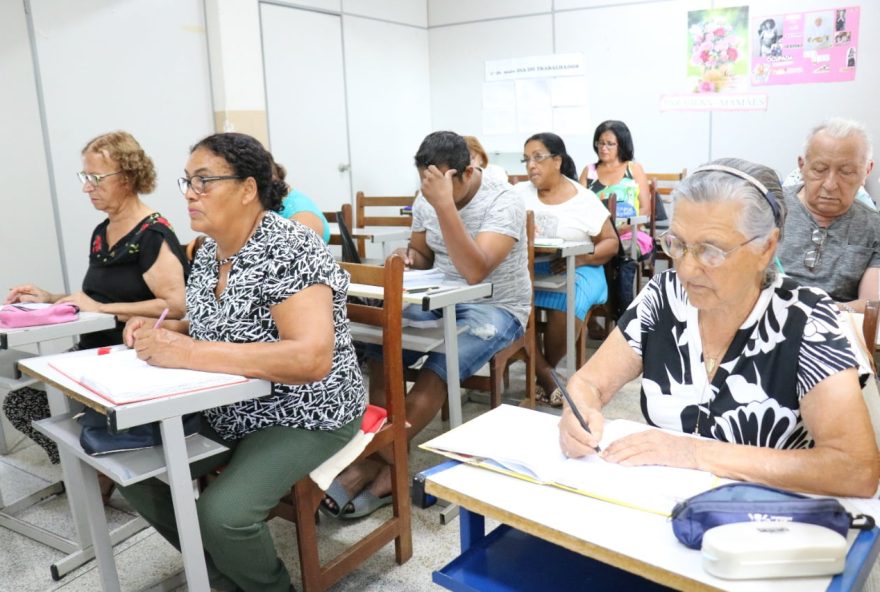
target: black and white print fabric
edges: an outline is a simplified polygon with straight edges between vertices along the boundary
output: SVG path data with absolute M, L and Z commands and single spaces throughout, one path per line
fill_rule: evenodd
M 280 336 L 269 309 L 309 286 L 323 284 L 332 288 L 335 341 L 332 369 L 323 380 L 305 384 L 274 384 L 270 395 L 208 410 L 204 416 L 223 438 L 236 439 L 265 427 L 277 425 L 317 430 L 334 430 L 352 421 L 365 411 L 366 394 L 351 339 L 346 312 L 346 300 L 349 277 L 337 264 L 319 237 L 305 227 L 268 212 L 252 235 L 233 260 L 226 286 L 219 299 L 214 294 L 219 275 L 215 241 L 208 239 L 197 253 L 187 287 L 186 302 L 191 336 L 198 340 L 244 343 L 277 341 Z
M 690 303 L 673 269 L 654 277 L 621 318 L 620 326 L 628 343 L 643 360 L 641 403 L 643 413 L 650 425 L 692 433 L 698 428 L 701 435 L 723 441 L 782 449 L 813 447 L 814 441 L 804 426 L 799 409 L 799 400 L 825 378 L 848 368 L 858 367 L 849 342 L 839 328 L 837 308 L 822 290 L 799 286 L 790 278 L 778 278 L 775 283 L 762 291 L 754 308 L 735 335 L 711 382 L 705 369 L 696 309 Z

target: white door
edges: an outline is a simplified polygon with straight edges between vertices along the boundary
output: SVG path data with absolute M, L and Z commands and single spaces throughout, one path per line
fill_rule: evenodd
M 352 191 L 350 179 L 343 54 L 340 16 L 269 4 L 260 4 L 269 137 L 274 158 L 287 169 L 287 182 L 313 199 L 322 211 L 338 211 L 343 203 L 352 203 Z

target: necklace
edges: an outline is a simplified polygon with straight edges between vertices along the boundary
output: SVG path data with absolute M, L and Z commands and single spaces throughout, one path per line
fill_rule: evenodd
M 699 435 L 701 415 L 700 409 L 705 405 L 707 406 L 707 416 L 711 416 L 711 412 L 708 406 L 708 391 L 715 373 L 719 364 L 733 339 L 732 337 L 713 355 L 708 354 L 707 350 L 703 349 L 703 362 L 706 373 L 706 377 L 697 408 L 697 417 L 693 434 Z M 698 316 L 698 327 L 701 340 L 701 344 L 705 344 L 702 318 Z
M 218 266 L 222 267 L 235 261 L 240 253 L 241 248 L 240 250 L 233 254 L 228 257 L 220 259 L 216 259 Z M 261 215 L 257 216 L 256 220 L 248 236 L 248 240 L 252 236 L 263 217 L 262 213 Z M 248 242 L 246 238 L 245 243 Z

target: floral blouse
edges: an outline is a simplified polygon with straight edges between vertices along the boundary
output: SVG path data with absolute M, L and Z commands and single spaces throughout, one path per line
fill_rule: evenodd
M 219 276 L 216 242 L 209 238 L 197 253 L 187 288 L 186 303 L 190 334 L 194 339 L 240 343 L 278 341 L 279 333 L 270 309 L 311 285 L 321 284 L 329 286 L 333 293 L 333 318 L 335 337 L 332 367 L 327 376 L 316 382 L 301 384 L 273 383 L 271 393 L 266 396 L 208 410 L 203 415 L 224 439 L 237 439 L 265 427 L 277 425 L 316 430 L 335 430 L 363 414 L 366 404 L 366 393 L 350 335 L 346 311 L 346 300 L 349 281 L 348 274 L 340 268 L 320 238 L 304 226 L 289 221 L 272 212 L 267 212 L 253 234 L 233 259 L 226 286 L 218 299 L 214 292 Z
M 643 414 L 651 425 L 691 433 L 698 429 L 700 435 L 723 441 L 782 449 L 813 447 L 814 443 L 800 416 L 799 402 L 815 385 L 833 374 L 858 366 L 849 342 L 839 328 L 837 308 L 827 295 L 819 289 L 798 286 L 791 278 L 778 278 L 775 283 L 762 291 L 753 310 L 735 335 L 711 382 L 705 369 L 696 308 L 692 307 L 673 269 L 653 278 L 620 319 L 620 326 L 627 341 L 643 362 L 641 401 Z
M 82 290 L 86 295 L 100 303 L 137 302 L 155 299 L 154 295 L 142 276 L 151 268 L 158 258 L 162 245 L 167 243 L 172 252 L 180 261 L 184 271 L 184 278 L 188 275 L 189 267 L 185 254 L 169 222 L 159 212 L 154 212 L 143 219 L 113 245 L 108 245 L 106 235 L 109 219 L 104 221 L 96 227 L 90 240 L 89 266 L 82 284 Z M 117 328 L 81 336 L 80 347 L 89 348 L 121 343 L 123 323 L 117 323 Z

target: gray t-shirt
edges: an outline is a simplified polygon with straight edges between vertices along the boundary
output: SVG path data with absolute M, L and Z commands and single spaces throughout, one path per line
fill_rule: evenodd
M 827 228 L 827 235 L 820 249 L 820 259 L 812 271 L 804 265 L 805 254 L 817 246 L 811 241 L 812 231 L 819 226 L 796 195 L 803 185 L 784 187 L 784 197 L 787 208 L 783 237 L 778 253 L 784 271 L 801 285 L 818 287 L 824 290 L 836 301 L 843 302 L 857 299 L 860 280 L 869 267 L 880 267 L 880 214 L 856 200 L 847 212 L 833 221 Z
M 485 279 L 494 286 L 491 298 L 479 301 L 493 304 L 508 311 L 518 319 L 522 326 L 526 326 L 531 307 L 532 289 L 528 267 L 527 243 L 525 233 L 525 210 L 522 200 L 505 185 L 482 174 L 481 187 L 470 202 L 458 212 L 470 236 L 474 237 L 483 232 L 494 232 L 515 238 L 516 242 L 509 254 Z M 419 195 L 413 204 L 412 215 L 412 232 L 426 232 L 427 245 L 434 252 L 434 268 L 443 272 L 447 280 L 467 283 L 450 259 L 440 228 L 436 212 L 423 196 Z

